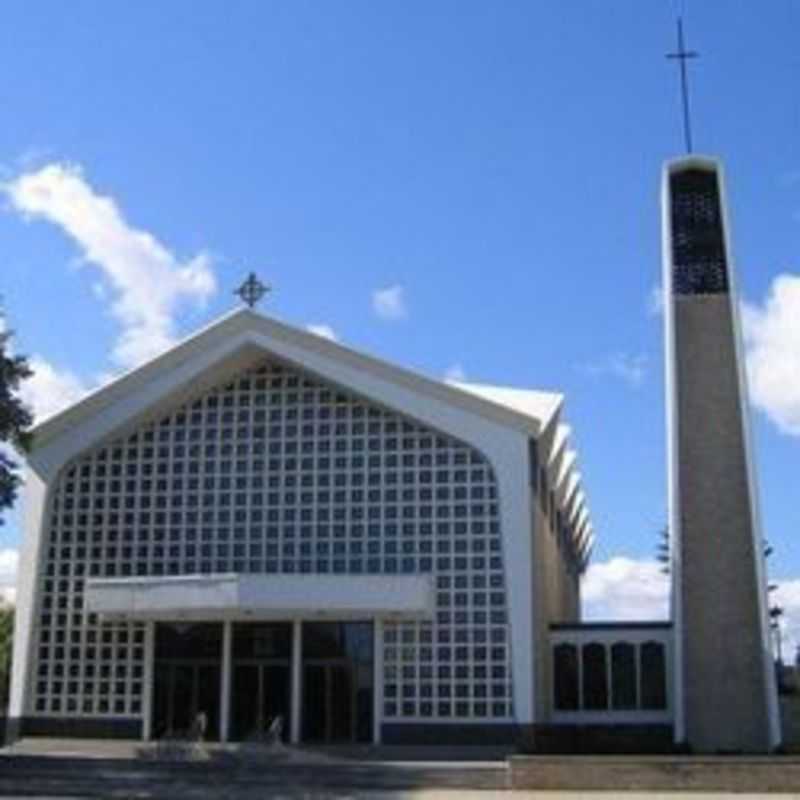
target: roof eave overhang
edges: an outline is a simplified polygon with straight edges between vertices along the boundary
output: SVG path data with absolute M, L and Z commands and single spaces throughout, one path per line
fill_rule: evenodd
M 514 429 L 527 436 L 538 437 L 542 430 L 542 421 L 468 392 L 358 352 L 324 338 L 263 316 L 249 309 L 240 309 L 218 320 L 154 359 L 91 393 L 75 404 L 45 420 L 34 428 L 32 454 L 42 450 L 83 423 L 116 405 L 128 403 L 134 393 L 155 385 L 166 374 L 186 373 L 188 382 L 192 380 L 190 365 L 201 353 L 218 348 L 220 362 L 253 347 L 253 353 L 268 353 L 299 368 L 307 369 L 304 365 L 273 353 L 269 341 L 287 343 L 298 349 L 316 353 L 345 366 L 362 370 L 384 381 L 416 392 L 504 426 Z M 131 408 L 132 417 L 147 409 Z M 156 402 L 168 397 L 171 392 L 167 391 Z M 384 404 L 382 398 L 368 398 Z

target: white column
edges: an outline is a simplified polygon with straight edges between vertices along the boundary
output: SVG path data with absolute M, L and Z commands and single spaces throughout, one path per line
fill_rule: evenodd
M 536 703 L 541 655 L 539 651 L 540 641 L 534 634 L 538 622 L 547 616 L 544 605 L 545 591 L 534 567 L 541 555 L 536 551 L 537 523 L 545 524 L 543 519 L 536 514 L 535 499 L 527 479 L 529 453 L 527 438 L 498 427 L 493 435 L 494 442 L 488 449 L 484 444 L 483 451 L 495 467 L 501 519 L 502 549 L 509 620 L 507 633 L 510 638 L 514 714 L 517 724 L 528 725 L 540 721 L 537 715 L 537 705 L 546 707 L 545 703 Z
M 290 743 L 295 744 L 300 743 L 301 735 L 302 674 L 302 621 L 296 618 L 293 622 L 292 636 L 291 669 Z
M 220 711 L 220 741 L 225 742 L 229 740 L 230 721 L 231 680 L 232 664 L 232 621 L 224 621 L 223 626 L 222 657 Z
M 383 706 L 383 619 L 375 618 L 373 625 L 374 636 L 373 641 L 373 661 L 374 665 L 373 684 L 374 705 L 373 710 L 373 744 L 380 744 L 381 738 L 381 726 Z
M 142 739 L 148 742 L 152 737 L 152 703 L 154 688 L 155 628 L 155 622 L 149 621 L 145 623 L 144 638 L 144 663 L 142 697 L 142 713 L 143 717 L 142 734 Z

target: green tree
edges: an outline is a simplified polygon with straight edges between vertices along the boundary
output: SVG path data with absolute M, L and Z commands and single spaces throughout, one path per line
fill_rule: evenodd
M 14 619 L 15 610 L 12 605 L 0 602 L 0 711 L 8 707 L 12 658 Z
M 10 347 L 11 331 L 4 328 L 4 318 L 0 315 L 0 443 L 10 443 L 23 452 L 28 448 L 30 441 L 29 429 L 33 421 L 31 411 L 22 401 L 19 395 L 20 384 L 32 374 L 26 358 L 12 353 Z M 18 471 L 18 465 L 5 448 L 0 448 L 0 512 L 14 503 L 21 480 Z

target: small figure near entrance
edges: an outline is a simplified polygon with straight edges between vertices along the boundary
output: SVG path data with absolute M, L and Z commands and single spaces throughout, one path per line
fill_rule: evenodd
M 167 729 L 161 738 L 157 739 L 153 748 L 142 751 L 143 757 L 166 761 L 208 761 L 209 755 L 203 745 L 208 728 L 208 714 L 204 711 L 199 711 L 193 716 L 191 724 L 185 729 Z
M 203 711 L 199 711 L 195 716 L 191 726 L 190 726 L 187 737 L 190 741 L 199 742 L 203 740 L 208 726 L 208 715 Z
M 257 716 L 252 734 L 248 738 L 249 741 L 267 745 L 271 747 L 274 746 L 283 745 L 283 738 L 284 720 L 283 716 L 279 714 L 273 717 L 267 726 L 263 713 L 260 712 Z
M 283 730 L 283 717 L 278 714 L 272 721 L 266 732 L 266 744 L 271 745 L 269 746 L 282 744 Z

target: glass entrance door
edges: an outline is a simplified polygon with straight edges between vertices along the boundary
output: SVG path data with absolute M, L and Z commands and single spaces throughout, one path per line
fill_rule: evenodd
M 232 697 L 231 701 L 232 719 L 231 733 L 234 740 L 263 740 L 276 719 L 280 718 L 283 739 L 288 740 L 290 722 L 291 654 L 291 625 L 286 623 L 264 622 L 234 623 L 233 634 Z
M 260 662 L 250 663 L 236 662 L 233 672 L 233 740 L 260 739 L 265 735 L 277 717 L 281 718 L 283 739 L 287 740 L 290 710 L 290 666 L 282 662 Z
M 339 623 L 303 622 L 303 659 L 302 706 L 303 740 L 312 742 L 372 741 L 373 670 L 372 624 L 368 622 L 345 622 Z
M 303 737 L 305 741 L 316 742 L 343 742 L 355 740 L 356 696 L 352 667 L 349 662 L 321 661 L 307 661 L 304 666 Z
M 156 626 L 152 720 L 153 738 L 202 736 L 207 739 L 217 739 L 219 734 L 219 719 L 221 668 L 221 624 L 206 624 L 160 623 Z M 200 714 L 204 721 L 204 730 L 199 729 Z
M 153 716 L 153 734 L 155 738 L 172 737 L 188 737 L 202 734 L 203 738 L 217 739 L 219 724 L 220 669 L 218 664 L 176 660 L 155 662 Z M 199 714 L 204 714 L 205 729 L 201 731 L 196 727 Z

